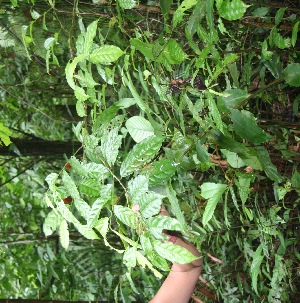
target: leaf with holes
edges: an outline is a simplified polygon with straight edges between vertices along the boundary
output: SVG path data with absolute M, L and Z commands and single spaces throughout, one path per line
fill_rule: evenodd
M 107 63 L 114 62 L 120 58 L 124 53 L 119 47 L 111 45 L 104 45 L 94 50 L 89 57 L 89 61 L 96 64 L 99 63 Z
M 124 160 L 121 166 L 120 171 L 121 176 L 124 177 L 132 173 L 136 170 L 149 162 L 157 153 L 160 149 L 164 138 L 155 136 L 151 136 L 143 140 L 135 145 Z

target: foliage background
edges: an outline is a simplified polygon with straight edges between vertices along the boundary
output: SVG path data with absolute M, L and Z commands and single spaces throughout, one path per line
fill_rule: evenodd
M 0 22 L 1 72 L 1 119 L 0 123 L 1 153 L 1 260 L 1 298 L 30 298 L 72 300 L 100 300 L 129 302 L 150 300 L 160 284 L 157 270 L 166 274 L 167 264 L 158 254 L 170 259 L 182 257 L 169 246 L 158 252 L 155 244 L 160 235 L 157 229 L 179 229 L 202 251 L 204 262 L 203 277 L 210 285 L 199 282 L 193 300 L 235 302 L 294 302 L 299 294 L 299 99 L 299 3 L 266 1 L 184 1 L 180 3 L 169 1 L 138 3 L 131 1 L 105 2 L 99 1 L 15 1 L 1 1 Z M 175 219 L 171 222 L 153 222 L 153 217 L 163 201 Z M 145 207 L 140 214 L 133 214 L 130 209 L 143 194 Z M 49 204 L 56 210 L 56 216 L 49 216 Z M 112 185 L 106 200 L 104 186 Z M 68 196 L 72 197 L 71 205 L 61 202 Z M 124 254 L 111 250 L 109 244 L 116 250 L 126 250 Z M 143 260 L 139 251 L 144 252 L 149 261 Z M 101 52 L 101 46 L 109 47 L 107 52 Z M 106 241 L 95 239 L 104 235 Z M 138 191 L 147 184 L 144 192 Z M 133 197 L 136 189 L 139 196 Z

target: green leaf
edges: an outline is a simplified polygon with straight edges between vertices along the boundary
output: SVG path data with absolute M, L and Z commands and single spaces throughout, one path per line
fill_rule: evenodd
M 123 136 L 119 135 L 118 136 L 119 128 L 114 128 L 109 131 L 110 132 L 105 132 L 102 137 L 101 140 L 101 150 L 105 160 L 109 166 L 115 165 L 114 164 L 117 158 L 119 151 L 119 149 L 122 143 L 122 137 Z
M 94 230 L 85 225 L 83 225 L 78 222 L 74 224 L 78 231 L 86 238 L 92 240 L 99 239 L 98 235 L 94 232 Z
M 76 111 L 79 117 L 83 117 L 87 115 L 86 114 L 85 107 L 83 102 L 78 100 L 76 103 Z
M 260 244 L 255 252 L 253 256 L 253 260 L 252 261 L 250 270 L 252 281 L 252 286 L 257 295 L 258 294 L 257 285 L 257 278 L 260 271 L 260 267 L 264 257 L 262 254 L 262 244 Z
M 30 10 L 31 17 L 35 20 L 39 19 L 41 16 L 38 12 L 33 9 Z
M 217 107 L 214 99 L 213 98 L 212 94 L 209 92 L 207 92 L 208 104 L 209 110 L 212 117 L 216 125 L 217 129 L 223 132 L 223 124 L 221 116 L 219 111 Z
M 276 167 L 271 161 L 269 154 L 267 150 L 264 146 L 257 146 L 255 148 L 257 152 L 258 158 L 267 176 L 272 180 L 276 182 L 282 182 L 283 180 L 279 173 L 278 172 Z
M 69 245 L 69 234 L 68 225 L 67 221 L 63 219 L 60 224 L 59 229 L 59 239 L 62 246 L 66 251 Z
M 223 92 L 227 95 L 225 96 L 219 96 L 217 102 L 218 107 L 221 112 L 224 113 L 228 112 L 229 110 L 234 108 L 243 102 L 249 95 L 245 90 L 239 89 L 228 89 Z
M 74 89 L 75 97 L 76 97 L 78 101 L 82 102 L 87 100 L 89 97 L 85 92 L 85 91 L 82 87 L 76 86 L 75 87 L 75 91 Z M 78 109 L 77 111 L 78 115 L 82 117 L 82 110 L 78 111 Z M 77 106 L 76 108 L 77 110 Z
M 164 64 L 166 60 L 168 63 L 169 64 L 178 64 L 186 60 L 187 58 L 187 54 L 183 51 L 181 47 L 174 39 L 170 39 L 161 52 L 157 59 L 157 61 Z
M 173 16 L 173 26 L 176 27 L 178 23 L 179 23 L 182 21 L 184 14 L 185 11 L 191 8 L 197 4 L 198 0 L 184 0 L 179 7 L 178 7 Z
M 230 151 L 237 153 L 240 158 L 245 162 L 245 164 L 250 166 L 254 169 L 261 170 L 263 169 L 261 163 L 258 158 L 257 153 L 255 149 L 251 147 L 246 147 L 245 145 L 234 140 L 230 137 L 225 136 L 221 133 L 217 138 L 217 143 L 222 147 Z
M 136 266 L 136 251 L 137 251 L 136 247 L 131 247 L 125 250 L 123 257 L 123 262 L 126 266 L 128 269 L 132 268 Z
M 55 45 L 56 41 L 54 37 L 51 37 L 47 38 L 44 42 L 44 46 L 46 50 L 50 50 L 51 47 Z
M 74 78 L 73 78 L 75 70 L 77 66 L 77 64 L 85 60 L 86 58 L 86 56 L 82 54 L 74 58 L 72 62 L 68 62 L 65 69 L 66 79 L 69 85 L 72 89 L 75 89 L 75 85 Z
M 109 219 L 108 217 L 104 217 L 97 221 L 97 222 L 94 227 L 103 237 L 105 240 L 106 238 L 106 237 L 108 230 L 109 223 Z
M 207 151 L 202 145 L 200 141 L 201 140 L 199 140 L 195 138 L 194 140 L 196 148 L 197 156 L 198 160 L 203 163 L 209 161 L 210 157 L 210 156 Z
M 290 63 L 283 71 L 285 76 L 285 80 L 288 84 L 292 86 L 299 87 L 300 85 L 300 63 Z
M 98 134 L 99 132 L 100 129 L 101 131 L 104 127 L 105 129 L 111 121 L 116 115 L 116 114 L 119 110 L 119 107 L 118 107 L 114 105 L 111 106 L 103 111 L 103 112 L 99 114 L 93 124 L 93 134 Z
M 251 175 L 244 173 L 236 173 L 237 179 L 234 179 L 234 181 L 238 189 L 239 194 L 242 202 L 243 207 L 244 206 L 250 193 L 250 185 L 253 178 Z
M 197 29 L 197 25 L 201 22 L 206 13 L 206 4 L 207 4 L 205 0 L 201 0 L 200 2 L 199 0 L 191 15 L 188 21 L 187 27 L 188 35 L 192 38 L 195 33 Z
M 113 62 L 119 59 L 124 53 L 119 47 L 111 45 L 104 45 L 94 50 L 89 57 L 89 61 L 96 64 L 99 63 L 108 63 Z
M 93 228 L 96 223 L 98 219 L 100 213 L 104 205 L 108 202 L 111 197 L 112 186 L 111 184 L 107 184 L 107 185 L 101 187 L 100 196 L 99 198 L 95 200 L 88 214 L 87 223 L 88 227 Z
M 232 119 L 234 129 L 238 135 L 242 138 L 254 143 L 262 143 L 268 140 L 269 138 L 267 133 L 256 125 L 256 123 L 255 119 L 246 114 L 249 112 L 245 111 L 240 111 L 235 109 L 231 109 L 231 121 Z
M 285 38 L 277 31 L 277 27 L 273 27 L 270 33 L 269 38 L 269 42 L 271 47 L 273 47 L 275 44 L 278 48 L 282 49 L 285 49 L 290 47 L 291 45 L 291 39 L 289 38 Z
M 149 186 L 153 186 L 161 184 L 165 181 L 169 180 L 175 173 L 179 164 L 172 160 L 168 159 L 161 159 L 163 160 L 156 161 L 152 163 L 151 164 L 151 165 L 147 167 L 149 175 Z
M 79 188 L 82 194 L 84 194 L 90 197 L 95 197 L 99 195 L 100 193 L 100 184 L 99 180 L 90 178 L 89 179 L 85 179 L 79 184 Z
M 230 21 L 239 19 L 243 17 L 246 11 L 249 6 L 245 4 L 240 0 L 231 0 L 233 1 L 228 0 L 224 0 L 222 1 L 218 1 L 222 3 L 219 7 L 217 4 L 217 8 L 220 15 L 223 18 Z
M 260 7 L 256 8 L 254 11 L 253 10 L 251 14 L 256 17 L 263 17 L 267 15 L 269 11 L 270 8 L 268 7 Z
M 216 207 L 223 194 L 227 188 L 227 185 L 223 184 L 207 183 L 203 183 L 200 188 L 201 188 L 201 195 L 204 199 L 208 199 L 202 218 L 202 222 L 204 226 L 205 225 L 209 222 L 213 215 Z
M 231 64 L 236 61 L 239 57 L 237 54 L 233 54 L 225 56 L 224 60 L 218 62 L 209 82 L 210 83 L 214 80 L 216 80 L 223 71 L 224 73 L 225 68 L 230 64 Z M 216 92 L 213 93 L 217 94 Z M 211 89 L 210 89 L 211 91 L 213 90 Z
M 295 47 L 297 40 L 297 39 L 299 28 L 300 21 L 298 21 L 298 23 L 297 21 L 293 27 L 292 33 L 292 37 L 291 42 L 293 47 Z
M 83 51 L 85 55 L 89 55 L 91 51 L 93 43 L 93 41 L 96 35 L 98 20 L 92 22 L 87 28 L 86 32 L 84 36 L 84 40 Z
M 144 118 L 140 116 L 133 116 L 127 120 L 125 124 L 128 131 L 134 141 L 138 143 L 144 139 L 153 135 L 154 135 L 154 129 L 149 121 Z
M 2 145 L 2 141 L 6 147 L 7 146 L 12 143 L 9 137 L 10 136 L 12 135 L 12 132 L 6 127 L 1 123 L 0 124 L 0 146 Z
M 75 183 L 71 177 L 70 177 L 66 171 L 63 171 L 62 178 L 63 184 L 64 182 L 64 187 L 70 196 L 74 198 L 80 199 L 80 196 L 77 188 Z
M 160 0 L 160 6 L 163 14 L 165 17 L 168 13 L 169 14 L 171 7 L 173 3 L 173 0 Z
M 79 213 L 84 219 L 88 220 L 89 214 L 91 208 L 90 208 L 89 204 L 82 199 L 80 199 L 76 198 L 75 200 L 74 198 L 74 204 Z
M 145 234 L 141 234 L 140 237 L 140 242 L 145 253 L 153 265 L 160 269 L 165 271 L 169 271 L 169 267 L 167 261 L 156 252 L 153 247 L 151 241 L 148 234 L 146 237 Z
M 147 176 L 142 175 L 138 175 L 138 176 L 132 179 L 128 182 L 128 191 L 129 197 L 133 205 L 134 204 L 139 204 L 141 196 L 147 192 L 148 190 L 148 185 L 149 181 Z
M 285 12 L 287 8 L 279 8 L 275 16 L 275 25 L 277 25 L 281 22 Z
M 69 209 L 64 203 L 63 201 L 59 200 L 60 201 L 55 201 L 57 208 L 60 214 L 65 220 L 74 224 L 79 224 L 79 222 L 75 216 L 72 213 Z
M 270 60 L 272 57 L 274 52 L 270 51 L 268 51 L 268 44 L 267 40 L 264 40 L 262 44 L 262 54 L 265 59 L 266 60 Z
M 123 81 L 125 84 L 129 89 L 136 102 L 136 103 L 142 111 L 150 112 L 150 108 L 149 107 L 143 100 L 140 95 L 137 91 L 134 84 L 133 83 L 129 72 L 127 72 L 125 76 L 125 74 L 121 75 L 123 76 Z
M 57 211 L 51 210 L 47 215 L 44 222 L 43 227 L 43 231 L 46 237 L 52 234 L 60 225 L 62 218 L 58 215 Z
M 168 217 L 170 216 L 159 216 L 161 215 L 158 216 L 149 218 L 148 223 L 148 227 L 151 228 L 149 229 L 154 228 L 162 230 L 164 229 L 181 231 L 182 230 L 182 226 L 178 220 L 174 218 Z
M 136 215 L 130 208 L 119 205 L 115 205 L 114 208 L 114 213 L 119 220 L 128 226 L 132 228 L 136 228 L 137 226 L 137 217 Z
M 121 8 L 126 9 L 131 9 L 135 7 L 136 5 L 136 1 L 134 0 L 117 0 L 117 1 L 119 4 Z
M 163 242 L 159 240 L 155 240 L 153 243 L 154 248 L 157 253 L 162 257 L 174 263 L 174 262 L 180 264 L 186 264 L 198 259 L 198 258 L 191 253 L 191 252 L 180 246 L 172 243 L 168 241 L 164 242 Z
M 139 203 L 141 215 L 145 218 L 149 218 L 159 213 L 161 208 L 163 196 L 154 192 L 149 192 L 142 195 L 141 195 Z
M 145 268 L 145 266 L 148 266 L 149 268 L 154 274 L 158 279 L 160 279 L 162 278 L 162 274 L 155 269 L 151 263 L 147 260 L 145 256 L 138 251 L 137 251 L 136 255 L 138 263 L 140 263 L 138 264 L 144 268 Z
M 300 173 L 299 173 L 296 171 L 295 171 L 292 176 L 291 178 L 291 182 L 292 186 L 296 188 L 300 188 Z
M 139 168 L 146 164 L 154 157 L 161 147 L 162 143 L 164 140 L 162 137 L 152 136 L 143 140 L 135 145 L 132 149 L 127 155 L 121 166 L 120 171 L 120 175 L 123 177 L 128 175 L 132 173 Z
M 86 170 L 86 172 L 85 176 L 90 178 L 97 179 L 100 181 L 105 179 L 110 175 L 108 170 L 104 165 L 91 162 L 83 165 L 84 170 Z
M 181 226 L 183 232 L 187 234 L 189 229 L 184 216 L 181 210 L 179 202 L 176 196 L 176 192 L 172 187 L 171 182 L 169 182 L 169 184 L 166 189 L 167 191 L 168 200 L 169 200 L 171 206 L 172 212 L 175 216 L 178 221 L 180 222 Z
M 140 40 L 136 38 L 130 40 L 130 44 L 139 51 L 140 51 L 143 55 L 151 60 L 155 60 L 154 54 L 153 53 L 154 45 L 152 44 L 147 43 Z
M 225 149 L 221 149 L 221 151 L 226 157 L 227 162 L 229 163 L 231 167 L 236 168 L 240 168 L 246 166 L 246 165 L 242 159 L 237 155 L 237 153 L 232 152 Z

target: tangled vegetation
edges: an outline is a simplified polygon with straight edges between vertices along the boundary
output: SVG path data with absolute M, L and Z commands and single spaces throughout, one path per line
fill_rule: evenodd
M 89 256 L 90 267 L 85 271 L 87 278 L 86 288 L 67 294 L 75 272 L 69 271 L 68 282 L 49 264 L 38 273 L 38 279 L 44 289 L 42 298 L 82 299 L 133 302 L 150 300 L 169 266 L 169 261 L 188 263 L 193 256 L 187 251 L 162 240 L 162 229 L 179 232 L 195 244 L 204 257 L 203 273 L 192 299 L 197 302 L 293 302 L 299 294 L 299 199 L 300 185 L 299 162 L 300 143 L 299 130 L 300 73 L 298 32 L 299 26 L 299 9 L 288 1 L 279 5 L 271 1 L 211 0 L 155 1 L 142 4 L 132 0 L 102 1 L 2 1 L 0 44 L 6 51 L 3 74 L 11 72 L 4 68 L 21 61 L 19 70 L 29 69 L 27 93 L 41 102 L 48 99 L 52 106 L 60 104 L 74 106 L 79 119 L 68 124 L 57 126 L 57 137 L 79 141 L 81 145 L 65 162 L 60 171 L 54 169 L 46 178 L 48 189 L 39 205 L 43 210 L 43 233 L 50 238 L 58 232 L 65 260 L 68 253 L 78 263 L 83 256 Z M 0 120 L 0 138 L 4 145 L 12 144 L 7 120 Z M 33 134 L 43 137 L 48 130 L 39 112 Z M 71 240 L 74 233 L 92 241 L 91 246 L 83 247 L 85 254 L 76 254 L 83 239 Z M 100 276 L 92 268 L 97 257 L 109 260 Z M 45 264 L 56 259 L 50 243 L 41 254 L 48 254 Z M 173 218 L 156 216 L 163 202 Z M 125 264 L 116 281 L 112 263 Z M 6 119 L 16 114 L 13 97 L 10 108 L 6 110 Z M 7 95 L 12 96 L 12 88 L 5 87 Z M 14 95 L 25 95 L 15 87 Z M 103 284 L 107 285 L 100 291 L 95 285 Z M 139 212 L 131 210 L 137 203 Z M 59 290 L 59 280 L 64 283 Z

